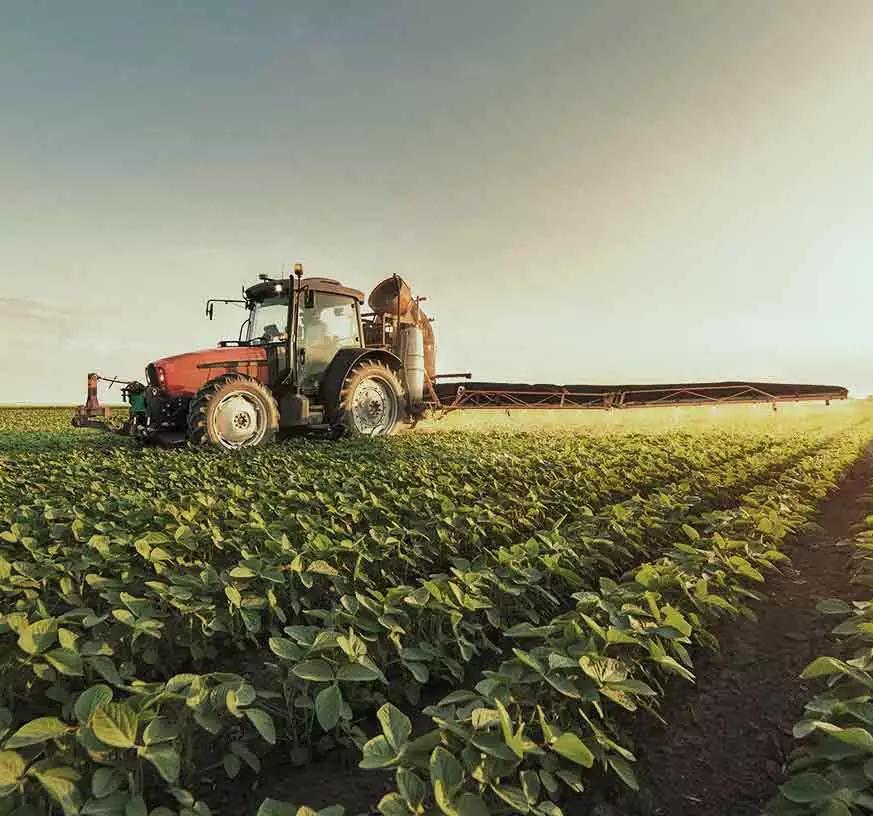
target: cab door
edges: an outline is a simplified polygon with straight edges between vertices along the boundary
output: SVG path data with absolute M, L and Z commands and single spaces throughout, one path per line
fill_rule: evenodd
M 325 370 L 340 349 L 352 347 L 359 348 L 363 345 L 359 306 L 357 300 L 348 296 L 312 290 L 307 290 L 301 299 L 299 311 L 298 334 L 298 354 L 302 351 L 301 384 L 304 391 L 310 393 L 317 392 Z

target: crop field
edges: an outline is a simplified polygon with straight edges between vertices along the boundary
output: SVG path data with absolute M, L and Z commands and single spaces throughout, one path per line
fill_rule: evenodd
M 56 813 L 101 816 L 309 815 L 458 816 L 576 814 L 595 790 L 640 789 L 642 758 L 628 736 L 635 718 L 656 716 L 664 696 L 695 681 L 695 653 L 715 647 L 725 625 L 750 617 L 762 585 L 785 567 L 785 538 L 810 528 L 819 504 L 873 440 L 873 410 L 852 406 L 711 415 L 688 431 L 669 413 L 587 433 L 565 428 L 410 433 L 380 440 L 294 440 L 230 455 L 212 451 L 142 449 L 121 438 L 70 429 L 68 409 L 0 408 L 0 814 Z M 844 727 L 836 715 L 803 721 L 799 737 Z M 835 664 L 814 664 L 819 674 L 851 671 Z M 790 786 L 812 785 L 800 766 Z M 822 812 L 782 803 L 780 813 Z M 869 617 L 866 606 L 851 619 L 856 627 Z

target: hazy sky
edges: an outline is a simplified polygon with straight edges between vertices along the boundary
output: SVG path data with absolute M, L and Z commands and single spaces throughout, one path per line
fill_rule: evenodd
M 81 401 L 87 370 L 138 377 L 149 360 L 236 336 L 239 314 L 219 307 L 211 324 L 202 315 L 206 296 L 236 297 L 240 286 L 301 260 L 309 274 L 336 277 L 365 291 L 391 272 L 407 277 L 435 316 L 440 370 L 472 370 L 477 377 L 563 382 L 753 378 L 836 383 L 873 392 L 873 9 L 872 2 L 663 2 L 513 2 L 509 0 L 273 3 L 48 2 L 0 0 L 0 401 Z

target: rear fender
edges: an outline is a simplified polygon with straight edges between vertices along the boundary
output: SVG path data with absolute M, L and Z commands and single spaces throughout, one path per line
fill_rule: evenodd
M 371 360 L 383 363 L 399 373 L 403 365 L 399 357 L 390 352 L 380 349 L 356 348 L 347 348 L 339 350 L 326 369 L 319 391 L 319 400 L 324 407 L 326 418 L 332 422 L 336 421 L 339 410 L 342 387 L 348 375 L 355 366 L 366 360 Z

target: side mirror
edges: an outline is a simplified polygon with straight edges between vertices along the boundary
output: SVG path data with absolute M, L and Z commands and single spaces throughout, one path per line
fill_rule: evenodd
M 213 320 L 214 307 L 214 303 L 211 302 L 207 304 L 206 313 L 209 320 Z

